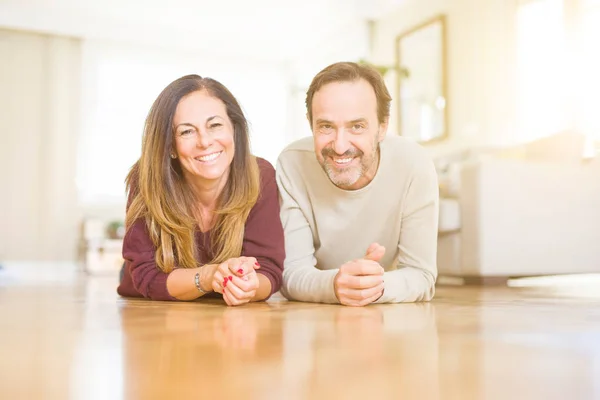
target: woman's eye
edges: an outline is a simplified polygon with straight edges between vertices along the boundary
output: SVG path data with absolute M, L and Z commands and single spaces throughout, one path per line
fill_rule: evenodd
M 214 129 L 223 125 L 220 123 L 213 123 L 215 124 L 211 124 L 210 127 L 212 129 Z
M 179 133 L 181 134 L 179 135 L 183 136 L 188 135 L 192 133 L 192 130 L 190 129 L 186 130 L 183 131 Z

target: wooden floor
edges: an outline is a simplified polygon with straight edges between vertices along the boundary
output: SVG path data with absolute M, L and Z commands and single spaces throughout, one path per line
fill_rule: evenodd
M 541 283 L 528 287 L 479 288 L 439 286 L 434 302 L 423 304 L 382 305 L 359 308 L 286 302 L 280 296 L 267 303 L 230 309 L 219 302 L 174 303 L 124 300 L 115 295 L 116 277 L 89 277 L 65 267 L 21 265 L 0 269 L 0 399 L 203 399 L 449 399 L 600 399 L 600 279 L 592 277 L 579 281 Z

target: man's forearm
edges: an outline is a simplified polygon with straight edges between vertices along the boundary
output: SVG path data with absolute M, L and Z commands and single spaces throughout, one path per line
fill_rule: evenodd
M 429 301 L 433 298 L 435 291 L 435 278 L 426 270 L 413 267 L 404 267 L 397 270 L 385 272 L 384 277 L 385 287 L 383 295 L 374 303 L 391 303 L 412 302 Z
M 334 278 L 338 271 L 337 269 L 331 270 L 319 270 L 311 265 L 307 267 L 285 267 L 283 275 L 283 285 L 281 291 L 284 296 L 288 299 L 297 301 L 321 303 L 335 304 L 339 303 L 334 290 Z

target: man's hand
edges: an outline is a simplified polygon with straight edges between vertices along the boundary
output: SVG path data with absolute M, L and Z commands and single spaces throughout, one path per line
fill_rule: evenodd
M 370 260 L 377 262 L 379 262 L 383 257 L 385 253 L 385 247 L 382 246 L 377 243 L 372 243 L 367 250 L 366 254 L 365 259 Z
M 334 280 L 334 289 L 336 296 L 341 304 L 352 306 L 363 306 L 371 303 L 375 301 L 383 294 L 384 286 L 383 278 L 384 270 L 379 263 L 385 252 L 385 248 L 377 243 L 373 243 L 369 247 L 364 258 L 352 261 L 342 265 Z

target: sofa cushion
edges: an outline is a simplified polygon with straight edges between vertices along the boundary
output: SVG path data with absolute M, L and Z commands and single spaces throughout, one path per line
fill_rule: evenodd
M 459 230 L 461 226 L 460 205 L 459 201 L 456 199 L 440 198 L 439 223 L 438 232 L 443 233 L 451 232 Z

